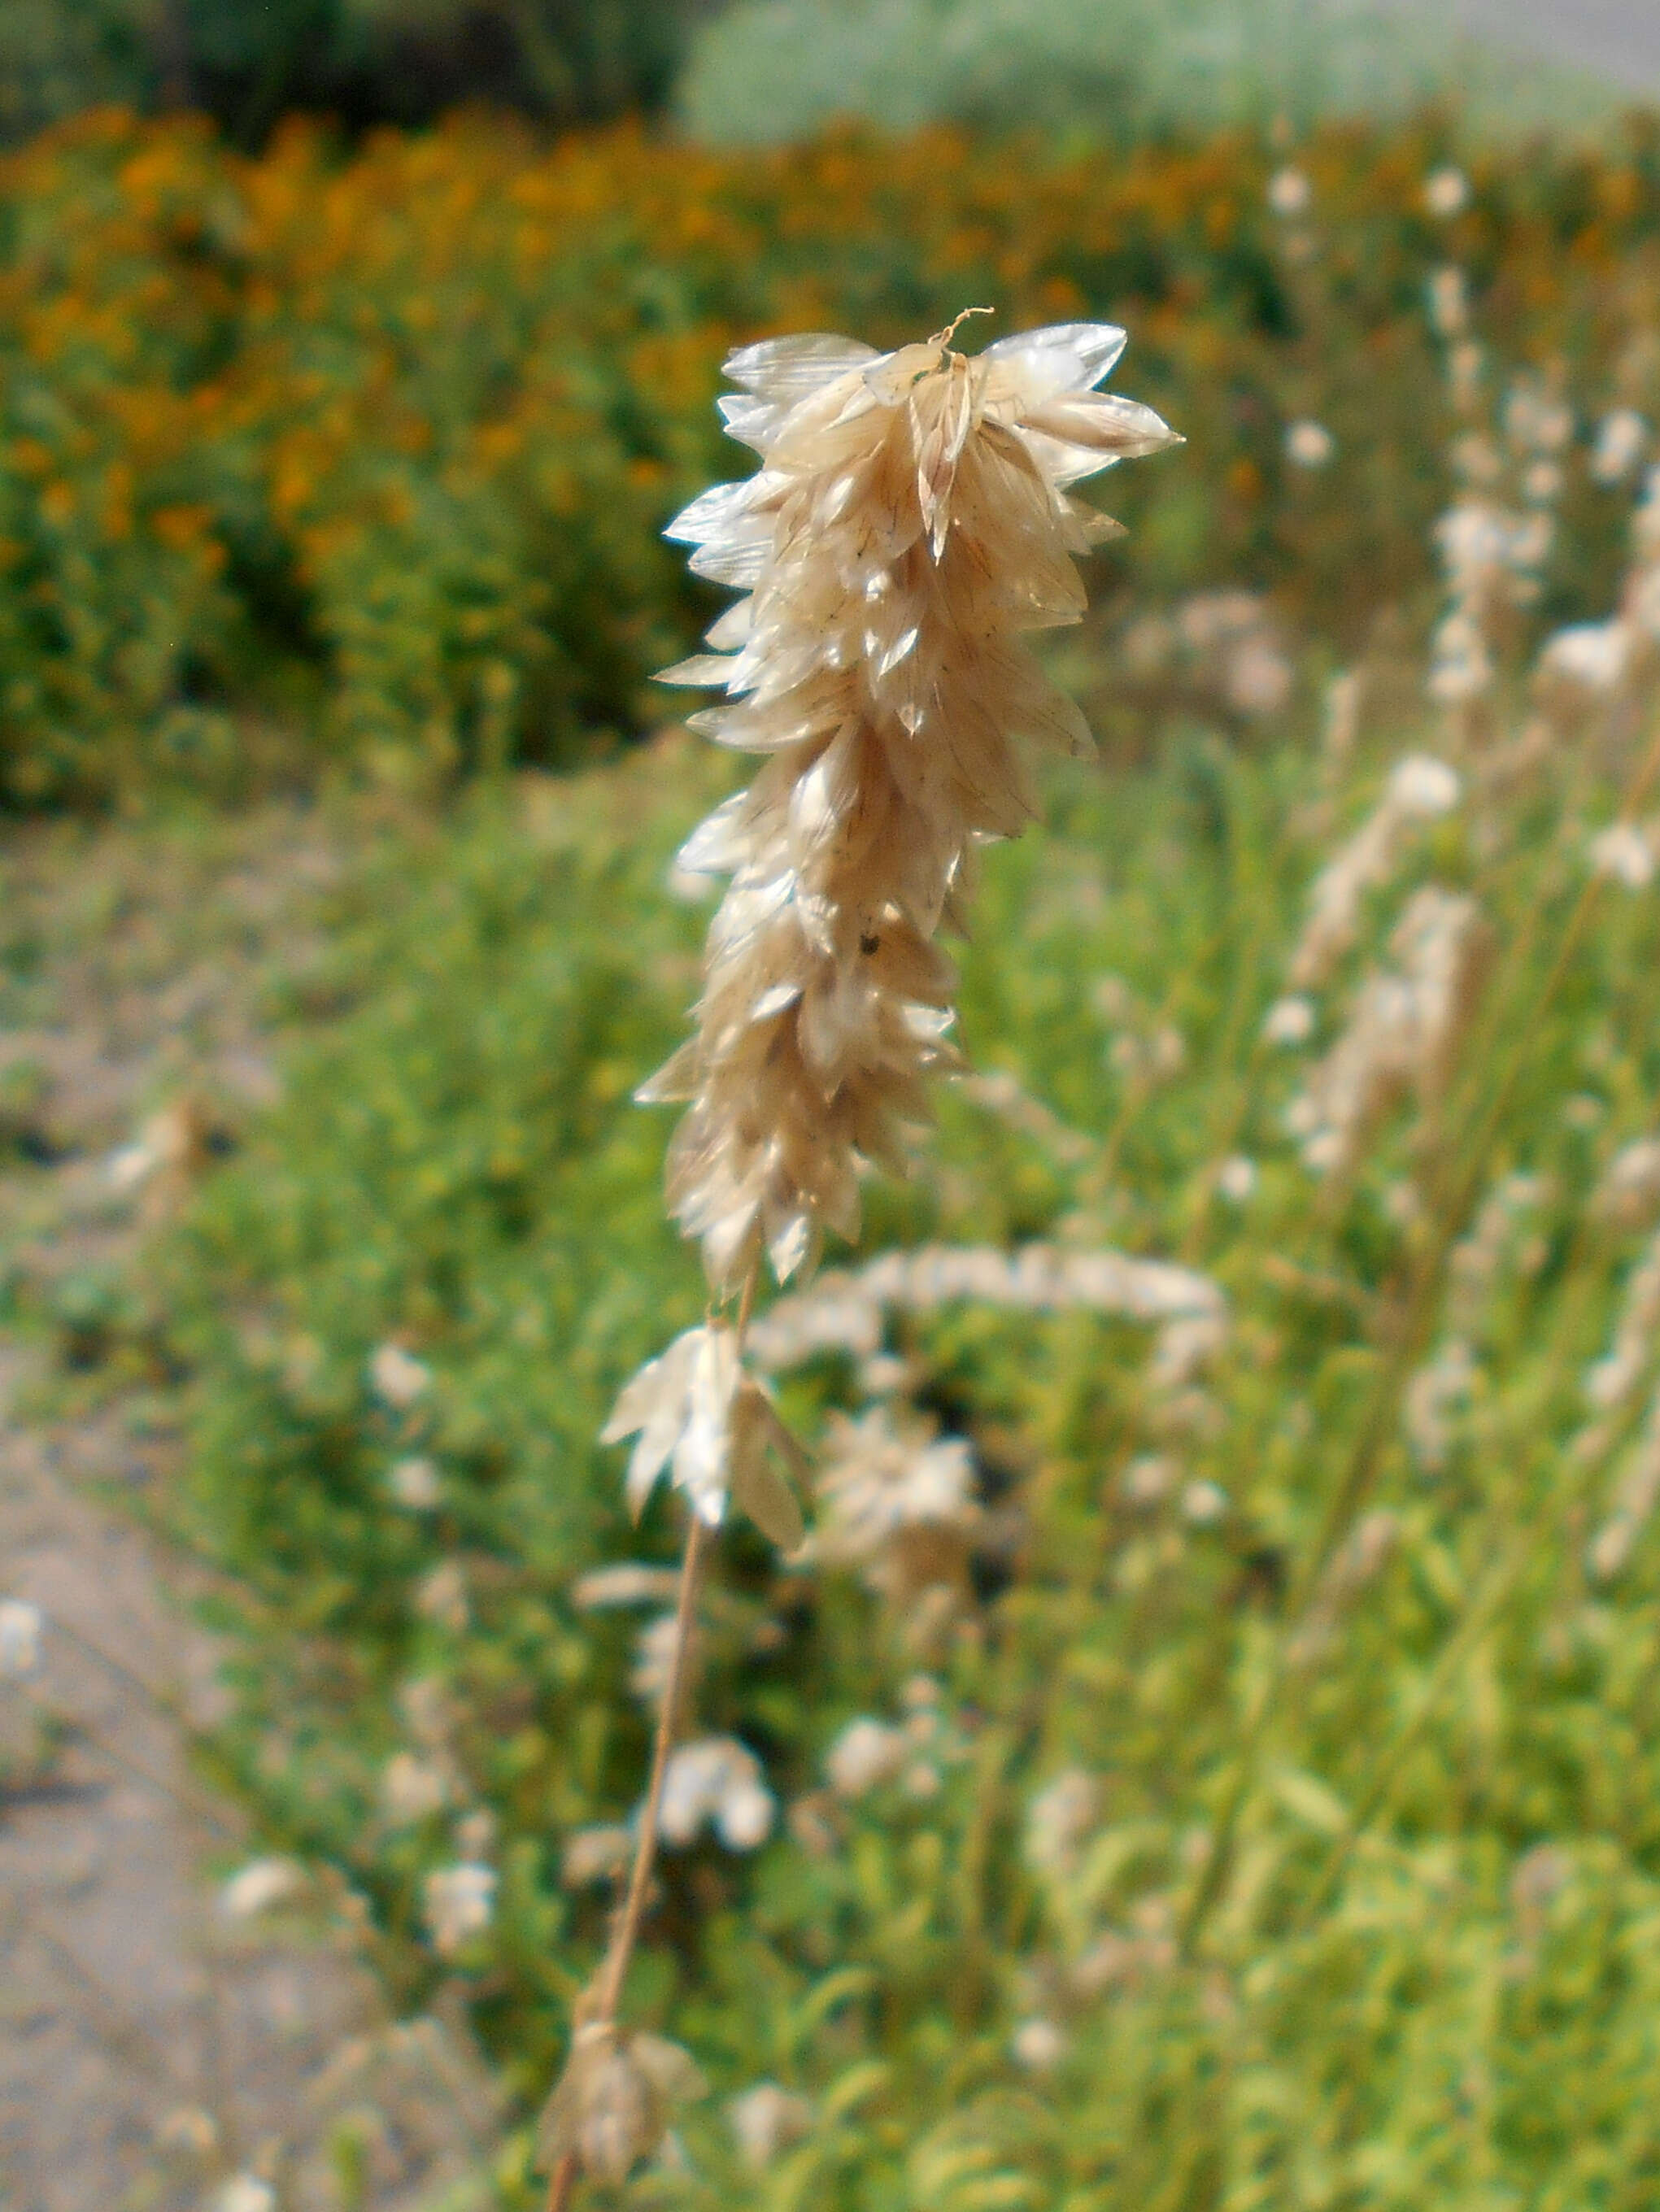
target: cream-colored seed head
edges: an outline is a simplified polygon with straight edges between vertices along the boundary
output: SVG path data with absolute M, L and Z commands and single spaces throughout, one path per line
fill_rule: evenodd
M 934 940 L 942 922 L 961 917 L 976 844 L 1018 833 L 1034 811 L 1017 743 L 1031 738 L 1082 754 L 1091 742 L 1079 709 L 1051 688 L 1021 641 L 1023 633 L 1079 620 L 1085 600 L 1073 561 L 1118 526 L 1067 496 L 1067 487 L 1117 461 L 1176 441 L 1152 410 L 1094 390 L 1122 351 L 1124 333 L 1109 326 L 1071 324 L 1002 341 L 970 359 L 940 337 L 885 356 L 846 337 L 808 335 L 744 348 L 726 366 L 740 394 L 721 403 L 729 431 L 762 453 L 759 472 L 694 501 L 668 533 L 695 546 L 693 570 L 747 592 L 708 632 L 717 649 L 667 671 L 667 680 L 724 687 L 727 702 L 691 719 L 718 742 L 767 757 L 760 775 L 702 824 L 679 855 L 682 868 L 732 878 L 710 930 L 696 1033 L 640 1095 L 690 1103 L 669 1152 L 668 1201 L 686 1234 L 701 1239 L 710 1281 L 721 1295 L 739 1289 L 764 1245 L 781 1281 L 812 1265 L 825 1228 L 857 1235 L 860 1161 L 902 1164 L 907 1130 L 928 1118 L 927 1076 L 958 1062 L 949 1039 L 955 971 Z

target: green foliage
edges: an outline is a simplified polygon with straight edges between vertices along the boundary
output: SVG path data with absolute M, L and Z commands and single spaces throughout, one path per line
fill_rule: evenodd
M 1455 100 L 1479 130 L 1606 122 L 1617 101 L 1613 86 L 1472 42 L 1432 11 L 1313 0 L 739 0 L 698 32 L 677 92 L 677 106 L 690 131 L 713 143 L 776 143 L 808 135 L 840 116 L 902 131 L 946 119 L 1000 130 L 1043 126 L 1120 145 L 1150 134 L 1264 124 L 1283 117 L 1302 129 L 1341 115 L 1397 116 L 1431 99 Z
M 812 2099 L 812 2130 L 762 2173 L 741 2164 L 716 2104 L 686 2121 L 689 2171 L 648 2173 L 629 2203 L 1088 2208 L 1644 2207 L 1660 2172 L 1651 2080 L 1660 1977 L 1660 1568 L 1650 1538 L 1616 1577 L 1588 1582 L 1584 1553 L 1609 1494 L 1610 1463 L 1567 1450 L 1642 1238 L 1591 1203 L 1613 1152 L 1651 1128 L 1660 919 L 1651 896 L 1608 889 L 1570 975 L 1552 975 L 1584 866 L 1557 839 L 1554 784 L 1498 840 L 1444 824 L 1415 866 L 1477 891 L 1505 948 L 1440 1122 L 1396 1114 L 1343 1188 L 1310 1177 L 1285 1127 L 1303 1061 L 1259 1041 L 1315 866 L 1376 794 L 1383 760 L 1366 752 L 1330 809 L 1310 811 L 1305 750 L 1240 757 L 1195 729 L 1158 770 L 1054 780 L 1043 832 L 991 854 L 962 993 L 967 1039 L 1085 1141 L 1057 1148 L 956 1094 L 916 1183 L 873 1186 L 867 1245 L 1052 1238 L 1187 1259 L 1225 1286 L 1232 1322 L 1195 1406 L 1155 1385 L 1139 1324 L 959 1307 L 894 1322 L 913 1397 L 971 1443 L 1001 1528 L 957 1632 L 919 1653 L 902 1618 L 846 1572 L 781 1569 L 739 1530 L 720 1547 L 695 1723 L 753 1746 L 779 1796 L 817 1810 L 748 1860 L 708 1844 L 669 1854 L 631 2008 L 691 2045 L 723 2095 L 771 2078 Z M 674 1555 L 666 1504 L 628 1531 L 617 1455 L 593 1443 L 616 1386 L 700 1306 L 694 1261 L 664 1230 L 656 1185 L 665 1127 L 628 1098 L 677 1034 L 696 973 L 696 918 L 660 888 L 671 846 L 721 787 L 721 763 L 664 749 L 602 775 L 477 796 L 451 830 L 386 836 L 339 891 L 327 955 L 294 985 L 284 1100 L 173 1235 L 160 1275 L 172 1349 L 192 1366 L 193 1538 L 247 1582 L 240 1713 L 221 1747 L 277 1844 L 338 1862 L 368 1895 L 402 1988 L 429 1987 L 421 1887 L 480 1807 L 496 1817 L 496 1918 L 450 1961 L 527 2106 L 555 2070 L 572 1997 L 605 1939 L 600 1896 L 558 1879 L 569 1834 L 626 1814 L 640 1792 L 645 1722 L 627 1689 L 629 1623 L 574 1604 L 575 1578 L 601 1560 Z M 1534 1212 L 1471 1326 L 1475 1383 L 1438 1468 L 1414 1461 L 1400 1427 L 1402 1320 L 1431 1230 L 1463 1235 L 1480 1204 L 1525 1173 Z M 849 1805 L 821 1795 L 824 1752 L 852 1715 L 900 1720 L 919 1664 L 935 1685 L 929 1790 L 890 1783 Z M 1395 1539 L 1302 1658 L 1289 1645 L 1335 1535 L 1383 1506 Z M 386 1762 L 431 1728 L 435 1700 L 460 1780 L 450 1808 L 400 1825 L 385 1809 Z M 1100 1792 L 1082 1834 L 1037 1851 L 1026 1840 L 1040 1790 L 1079 1767 Z M 828 1359 L 787 1385 L 797 1423 L 854 1399 L 851 1369 Z M 432 1376 L 401 1412 L 371 1382 L 373 1353 L 397 1342 Z M 413 1454 L 435 1463 L 439 1504 L 398 1504 L 393 1468 Z M 1035 2073 L 1011 2056 L 1034 2016 L 1061 2030 Z M 1444 1197 L 1432 1225 L 1398 1203 L 1408 1175 Z M 499 2169 L 509 2201 L 532 2200 L 522 2137 Z M 1562 788 L 1595 820 L 1608 798 L 1564 763 Z M 1328 1000 L 1333 1021 L 1374 956 L 1362 947 Z M 1252 1158 L 1255 1188 L 1225 1194 L 1219 1162 Z
M 0 15 L 0 144 L 18 142 L 42 127 L 91 106 L 116 101 L 137 105 L 147 100 L 152 91 L 153 55 L 145 15 L 128 0 L 11 0 Z
M 686 0 L 10 0 L 0 18 L 0 143 L 16 142 L 43 125 L 106 102 L 204 111 L 240 143 L 260 143 L 284 113 L 322 111 L 356 131 L 375 125 L 424 125 L 461 101 L 487 102 L 565 127 L 664 106 L 690 24 Z

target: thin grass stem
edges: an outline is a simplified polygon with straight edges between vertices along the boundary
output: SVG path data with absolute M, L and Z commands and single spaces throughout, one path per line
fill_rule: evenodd
M 661 1808 L 670 1757 L 676 1740 L 689 1673 L 697 1599 L 710 1528 L 696 1509 L 689 1516 L 676 1600 L 674 1642 L 655 1728 L 650 1770 L 627 1890 L 613 1925 L 605 1960 L 589 1996 L 577 2008 L 577 2025 L 608 2027 L 616 2021 L 629 1965 L 643 1919 L 658 1848 Z M 546 2212 L 567 2212 L 579 2172 L 575 2151 L 568 2149 L 555 2164 L 546 2200 Z M 758 1267 L 751 1265 L 740 1293 L 736 1326 L 740 1354 L 751 1319 L 758 1278 Z

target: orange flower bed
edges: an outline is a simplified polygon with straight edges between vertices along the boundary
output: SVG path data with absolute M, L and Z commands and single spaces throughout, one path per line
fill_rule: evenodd
M 1268 206 L 1270 157 L 1242 137 L 1141 153 L 1118 167 L 934 131 L 901 143 L 846 134 L 794 150 L 717 155 L 622 129 L 543 144 L 498 121 L 461 117 L 425 137 L 381 134 L 345 155 L 319 128 L 293 125 L 253 161 L 226 150 L 204 124 L 99 112 L 0 161 L 0 790 L 12 804 L 98 797 L 157 774 L 234 779 L 257 726 L 283 722 L 313 756 L 431 783 L 490 762 L 569 758 L 596 730 L 628 733 L 660 713 L 648 672 L 686 647 L 708 611 L 657 540 L 662 521 L 722 460 L 710 406 L 727 348 L 769 330 L 839 325 L 881 343 L 934 327 L 970 301 L 995 306 L 1000 330 L 1062 319 L 1115 319 L 1132 329 L 1137 386 L 1190 441 L 1156 489 L 1126 486 L 1123 576 L 1153 598 L 1227 580 L 1265 587 L 1337 639 L 1422 589 L 1444 421 L 1421 306 L 1429 270 L 1454 254 L 1481 281 L 1487 330 L 1510 358 L 1566 361 L 1592 406 L 1631 395 L 1660 195 L 1660 154 L 1639 139 L 1597 161 L 1492 156 L 1456 219 L 1431 216 L 1421 188 L 1440 151 L 1432 127 L 1394 136 L 1334 130 L 1296 157 L 1312 189 L 1309 217 L 1293 226 Z M 1612 560 L 1619 519 L 1590 500 L 1565 530 L 1556 615 Z M 1331 429 L 1338 459 L 1317 477 L 1286 465 L 1286 425 L 1311 416 Z

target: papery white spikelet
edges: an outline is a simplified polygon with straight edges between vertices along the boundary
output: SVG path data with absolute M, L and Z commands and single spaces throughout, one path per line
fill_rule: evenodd
M 1626 1407 L 1651 1367 L 1660 1324 L 1660 1235 L 1652 1238 L 1628 1278 L 1609 1351 L 1590 1367 L 1584 1379 L 1584 1395 L 1594 1410 L 1603 1416 L 1616 1415 Z M 1573 1455 L 1582 1459 L 1595 1456 L 1608 1441 L 1608 1429 L 1604 1422 L 1594 1422 L 1574 1440 Z
M 1523 379 L 1513 386 L 1505 402 L 1505 432 L 1513 449 L 1522 453 L 1554 454 L 1560 453 L 1572 439 L 1575 425 L 1572 410 L 1560 394 L 1535 380 Z
M 1432 271 L 1428 289 L 1429 316 L 1437 334 L 1446 339 L 1462 335 L 1468 326 L 1469 314 L 1467 289 L 1462 270 L 1455 265 L 1444 265 Z
M 632 1854 L 634 1840 L 630 1829 L 621 1824 L 599 1824 L 575 1831 L 566 1840 L 561 1863 L 560 1882 L 567 1888 L 576 1889 L 600 1881 L 618 1879 L 626 1874 Z
M 708 1526 L 720 1526 L 731 1496 L 784 1551 L 796 1549 L 804 1534 L 799 1505 L 774 1462 L 781 1461 L 799 1475 L 802 1471 L 800 1450 L 760 1386 L 742 1372 L 736 1331 L 718 1321 L 685 1331 L 626 1385 L 600 1437 L 601 1443 L 613 1443 L 638 1433 L 625 1479 L 626 1496 L 636 1519 L 665 1466 Z
M 1623 683 L 1631 659 L 1634 641 L 1628 625 L 1617 619 L 1603 623 L 1575 624 L 1554 633 L 1545 643 L 1536 668 L 1541 682 L 1570 684 L 1588 694 L 1608 696 L 1616 692 Z
M 1363 1515 L 1327 1565 L 1304 1621 L 1287 1644 L 1286 1659 L 1292 1667 L 1305 1667 L 1316 1661 L 1329 1649 L 1343 1615 L 1357 1595 L 1378 1575 L 1395 1548 L 1400 1527 L 1395 1515 L 1377 1508 Z
M 1068 1768 L 1058 1775 L 1035 1796 L 1028 1808 L 1025 1850 L 1028 1865 L 1053 1883 L 1067 1880 L 1077 1872 L 1081 1846 L 1100 1820 L 1102 1796 L 1099 1779 L 1082 1769 Z
M 368 1376 L 372 1389 L 383 1403 L 396 1411 L 406 1411 L 427 1391 L 432 1380 L 430 1370 L 396 1341 L 386 1341 L 375 1349 L 368 1364 Z
M 703 2078 L 688 2053 L 679 2045 L 648 2033 L 624 2034 L 611 2022 L 589 2021 L 578 2026 L 564 2070 L 541 2116 L 538 2134 L 538 2157 L 549 2168 L 570 2157 L 582 2173 L 614 2187 L 621 2185 L 637 2164 L 661 2150 L 673 2106 L 706 2094 Z
M 246 2172 L 239 2172 L 224 2184 L 211 2200 L 215 2212 L 275 2212 L 277 2192 L 271 2184 L 262 2177 Z
M 1308 470 L 1319 470 L 1333 459 L 1336 447 L 1333 434 L 1323 424 L 1313 419 L 1300 419 L 1289 425 L 1285 435 L 1285 449 L 1287 459 L 1296 466 Z
M 1091 743 L 1078 708 L 1051 689 L 1019 639 L 1024 632 L 1078 620 L 1085 601 L 1073 562 L 1116 526 L 1067 496 L 1067 487 L 1117 462 L 1174 441 L 1152 410 L 1095 390 L 1122 350 L 1124 333 L 1110 326 L 1071 324 L 1002 341 L 970 359 L 939 337 L 884 356 L 847 338 L 812 335 L 744 348 L 726 366 L 741 394 L 721 403 L 729 430 L 763 456 L 755 477 L 704 493 L 668 532 L 695 546 L 694 571 L 748 592 L 708 633 L 718 649 L 669 670 L 668 680 L 723 687 L 727 702 L 691 719 L 720 743 L 768 757 L 757 781 L 718 808 L 686 843 L 680 866 L 732 878 L 709 933 L 697 1032 L 641 1096 L 690 1102 L 669 1153 L 669 1204 L 686 1234 L 699 1238 L 715 1290 L 734 1292 L 764 1246 L 781 1281 L 812 1262 L 825 1229 L 857 1235 L 860 1161 L 902 1164 L 907 1129 L 928 1117 L 926 1077 L 958 1064 L 949 1039 L 955 971 L 933 941 L 942 921 L 960 917 L 975 845 L 1018 833 L 1034 810 L 1015 740 L 1031 737 L 1083 754 Z
M 219 1893 L 219 1909 L 226 1917 L 234 1920 L 251 1919 L 296 1895 L 304 1886 L 303 1870 L 289 1859 L 268 1856 L 250 1862 L 226 1881 Z
M 1313 1001 L 1304 994 L 1296 994 L 1280 998 L 1270 1006 L 1264 1019 L 1262 1033 L 1265 1042 L 1287 1047 L 1299 1045 L 1312 1036 L 1318 1018 Z
M 1436 1474 L 1444 1470 L 1453 1445 L 1452 1416 L 1468 1407 L 1472 1398 L 1476 1368 L 1469 1345 L 1456 1336 L 1441 1344 L 1433 1358 L 1415 1371 L 1408 1383 L 1403 1403 L 1403 1428 L 1415 1462 L 1425 1474 Z
M 380 1795 L 385 1817 L 393 1827 L 417 1824 L 439 1811 L 451 1800 L 453 1779 L 445 1766 L 404 1750 L 394 1754 L 381 1772 Z
M 778 1299 L 751 1332 L 750 1348 L 759 1366 L 774 1373 L 801 1364 L 820 1351 L 838 1350 L 866 1362 L 879 1354 L 888 1312 L 927 1312 L 958 1301 L 1023 1311 L 1090 1310 L 1146 1322 L 1225 1312 L 1226 1302 L 1215 1282 L 1191 1269 L 1107 1249 L 1078 1249 L 1031 1243 L 1011 1253 L 988 1247 L 926 1245 L 882 1255 L 855 1273 L 828 1270 L 808 1290 Z
M 1556 536 L 1554 508 L 1566 483 L 1561 458 L 1574 433 L 1574 416 L 1548 379 L 1518 379 L 1505 399 L 1502 442 L 1492 436 L 1481 388 L 1482 352 L 1468 336 L 1469 307 L 1464 272 L 1452 264 L 1433 272 L 1429 301 L 1431 325 L 1445 343 L 1448 380 L 1454 410 L 1469 426 L 1453 441 L 1450 458 L 1462 488 L 1435 529 L 1450 603 L 1433 635 L 1426 690 L 1445 713 L 1450 744 L 1472 757 L 1487 750 L 1496 735 L 1499 676 L 1515 630 L 1517 611 L 1536 602 Z M 1502 497 L 1506 476 L 1512 479 L 1512 501 Z

